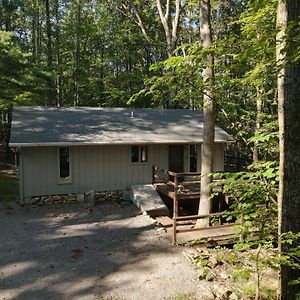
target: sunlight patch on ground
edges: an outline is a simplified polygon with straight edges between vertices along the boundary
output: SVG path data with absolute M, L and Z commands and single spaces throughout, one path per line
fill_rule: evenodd
M 14 276 L 29 269 L 32 269 L 38 266 L 38 263 L 34 261 L 28 261 L 24 262 L 21 262 L 10 264 L 0 267 L 0 279 L 6 279 Z
M 79 295 L 83 293 L 86 298 L 88 294 L 93 294 L 93 291 L 96 285 L 97 281 L 99 281 L 99 277 L 95 276 L 91 276 L 89 277 L 85 277 L 84 280 L 84 285 L 82 281 L 83 280 L 70 280 L 66 283 L 67 282 L 63 282 L 60 284 L 56 284 L 55 289 L 55 291 L 63 293 L 67 289 L 70 296 L 70 297 Z

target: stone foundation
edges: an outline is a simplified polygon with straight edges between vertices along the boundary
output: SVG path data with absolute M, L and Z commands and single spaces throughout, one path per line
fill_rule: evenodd
M 84 194 L 79 194 L 71 193 L 73 194 L 56 195 L 44 196 L 40 196 L 32 197 L 28 202 L 33 205 L 53 204 L 56 203 L 74 203 L 79 202 L 84 203 L 85 199 Z M 95 192 L 95 202 L 94 200 L 95 205 L 104 201 L 122 201 L 124 192 L 122 191 L 114 191 L 112 192 Z

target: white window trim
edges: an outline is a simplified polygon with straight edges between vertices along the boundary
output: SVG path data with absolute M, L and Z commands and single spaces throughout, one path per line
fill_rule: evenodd
M 72 156 L 72 148 L 70 147 L 57 147 L 57 170 L 58 184 L 71 184 L 72 182 L 72 168 L 73 170 L 72 165 L 73 165 L 72 162 L 73 161 Z M 69 150 L 69 168 L 70 174 L 69 178 L 65 179 L 60 177 L 60 148 L 68 148 Z
M 149 145 L 141 144 L 134 144 L 130 145 L 129 152 L 129 156 L 131 166 L 132 165 L 144 165 L 149 164 Z M 132 147 L 134 146 L 138 146 L 139 150 L 139 155 L 138 162 L 133 162 L 131 161 L 132 155 Z M 146 146 L 147 148 L 147 161 L 143 162 L 141 160 L 141 148 L 142 146 Z

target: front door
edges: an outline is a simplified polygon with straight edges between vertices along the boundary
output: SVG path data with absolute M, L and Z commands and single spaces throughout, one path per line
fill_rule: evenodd
M 184 171 L 184 146 L 182 145 L 169 145 L 169 170 L 175 172 L 179 173 Z

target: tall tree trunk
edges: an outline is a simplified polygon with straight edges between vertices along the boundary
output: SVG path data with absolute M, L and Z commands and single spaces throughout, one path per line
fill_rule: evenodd
M 35 0 L 32 4 L 33 13 L 32 18 L 32 39 L 31 41 L 32 45 L 32 49 L 33 61 L 36 61 L 37 53 L 37 26 L 38 28 L 37 19 L 37 11 L 36 4 Z
M 209 186 L 212 179 L 209 174 L 213 172 L 213 152 L 214 144 L 215 122 L 215 105 L 213 89 L 214 69 L 214 58 L 212 54 L 207 55 L 207 66 L 203 72 L 204 92 L 203 100 L 204 100 L 203 108 L 204 116 L 203 142 L 202 147 L 202 152 L 201 173 L 202 173 L 200 190 L 200 200 L 198 214 L 209 214 L 211 209 L 210 199 L 211 191 Z M 200 36 L 203 49 L 207 49 L 211 46 L 212 42 L 211 15 L 211 11 L 210 0 L 200 0 Z M 208 219 L 199 219 L 196 226 L 208 226 Z
M 100 105 L 101 107 L 104 102 L 105 104 L 105 82 L 104 65 L 104 60 L 105 48 L 103 44 L 103 42 L 102 41 L 100 47 L 101 59 L 100 74 L 100 78 L 101 80 L 99 85 L 100 101 Z
M 278 200 L 278 211 L 279 235 L 290 231 L 296 233 L 300 232 L 300 133 L 300 62 L 291 62 L 290 58 L 297 45 L 295 44 L 296 38 L 290 35 L 287 40 L 285 36 L 286 30 L 289 25 L 299 22 L 300 12 L 300 1 L 286 0 L 280 0 L 278 5 L 277 20 L 277 24 L 280 30 L 277 36 L 277 62 L 279 69 L 277 82 L 278 88 L 279 139 L 280 155 L 280 178 Z M 299 294 L 299 285 L 290 286 L 288 282 L 300 278 L 300 270 L 294 270 L 290 267 L 282 265 L 280 272 L 279 299 L 283 300 L 296 299 L 297 291 Z M 286 252 L 290 246 L 286 244 L 279 245 L 281 251 Z M 298 24 L 298 30 L 289 30 L 289 34 L 295 35 L 295 32 L 299 32 L 299 23 Z M 299 239 L 295 244 L 300 245 Z
M 55 28 L 55 53 L 57 58 L 56 61 L 57 66 L 56 69 L 56 78 L 55 82 L 56 86 L 56 106 L 60 107 L 62 104 L 62 67 L 61 50 L 60 52 L 61 46 L 60 34 L 59 15 L 59 0 L 57 0 L 55 6 L 55 19 L 56 23 Z
M 51 77 L 49 79 L 49 89 L 48 100 L 47 104 L 51 106 L 55 105 L 56 95 L 56 89 L 55 80 L 54 80 L 52 75 L 53 67 L 53 58 L 52 31 L 51 25 L 50 6 L 50 0 L 45 0 L 46 21 L 46 25 L 47 45 L 47 63 L 48 69 L 51 73 Z
M 80 74 L 80 69 L 81 49 L 80 33 L 81 27 L 81 5 L 80 0 L 77 4 L 77 22 L 76 33 L 76 37 L 75 44 L 76 42 L 75 51 L 75 63 L 74 82 L 74 106 L 78 106 L 80 102 L 79 95 Z
M 50 7 L 49 0 L 45 0 L 46 21 L 46 25 L 47 43 L 47 57 L 48 61 L 47 62 L 49 68 L 50 66 L 51 68 L 53 59 L 52 58 L 52 36 L 51 29 L 50 12 Z
M 40 18 L 41 12 L 40 4 L 39 0 L 36 1 L 37 9 L 37 13 L 36 17 L 37 29 L 37 60 L 39 60 L 41 59 L 42 47 L 42 33 L 41 16 Z

